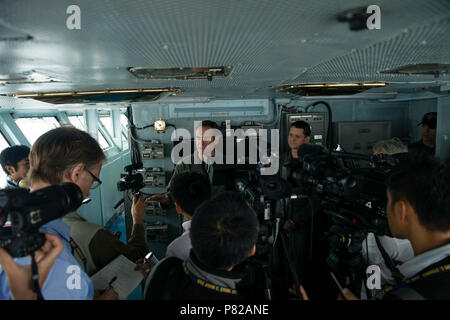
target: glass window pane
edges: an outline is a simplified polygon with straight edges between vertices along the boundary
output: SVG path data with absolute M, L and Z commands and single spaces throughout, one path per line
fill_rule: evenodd
M 127 128 L 128 124 L 128 119 L 124 114 L 120 114 L 120 120 L 123 127 Z
M 101 122 L 108 132 L 111 137 L 114 137 L 114 133 L 113 131 L 111 115 L 109 114 L 100 114 L 98 115 Z
M 60 127 L 60 124 L 55 117 L 28 117 L 26 118 L 19 118 L 15 120 L 17 125 L 28 140 L 32 146 L 36 140 L 44 133 L 55 128 Z
M 6 181 L 6 173 L 4 172 L 2 168 L 0 168 L 0 188 L 3 188 L 7 186 Z M 4 150 L 6 148 L 10 146 L 9 144 L 3 136 L 4 135 L 0 134 L 0 152 Z
M 110 147 L 109 143 L 108 143 L 101 132 L 99 130 L 98 135 L 98 140 L 99 144 L 103 150 L 104 149 L 105 149 Z
M 120 118 L 122 129 L 122 140 L 123 150 L 125 150 L 129 148 L 128 137 L 128 133 L 127 129 L 128 125 L 128 119 L 124 114 L 120 114 Z
M 122 133 L 122 146 L 123 150 L 125 150 L 129 148 L 128 138 L 126 137 L 124 133 Z
M 85 122 L 84 120 L 84 116 L 80 115 L 81 116 L 69 116 L 68 118 L 72 125 L 76 128 L 83 131 L 86 131 Z

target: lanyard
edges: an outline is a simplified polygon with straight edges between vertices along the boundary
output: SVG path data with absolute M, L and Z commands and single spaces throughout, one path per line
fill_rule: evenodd
M 211 290 L 218 291 L 218 292 L 230 294 L 237 295 L 237 290 L 213 284 L 206 281 L 197 277 L 196 275 L 189 271 L 186 265 L 186 264 L 185 260 L 183 263 L 183 267 L 184 271 L 195 283 Z
M 383 289 L 382 291 L 382 295 L 384 296 L 388 293 L 392 291 L 394 291 L 411 284 L 424 279 L 433 275 L 438 275 L 436 274 L 448 272 L 450 271 L 450 264 L 445 265 L 437 267 L 421 274 L 405 280 L 393 286 L 389 286 Z

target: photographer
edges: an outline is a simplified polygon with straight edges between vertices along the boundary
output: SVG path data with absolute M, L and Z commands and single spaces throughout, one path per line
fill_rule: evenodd
M 163 259 L 149 276 L 149 281 L 144 295 L 146 299 L 210 300 L 221 299 L 243 299 L 247 298 L 256 299 L 257 295 L 251 284 L 244 280 L 247 275 L 246 269 L 236 267 L 255 253 L 258 230 L 258 221 L 255 213 L 246 203 L 238 193 L 232 192 L 224 192 L 200 205 L 193 217 L 190 233 L 192 244 L 192 248 L 189 258 L 184 261 L 174 257 Z
M 15 300 L 37 300 L 37 293 L 31 288 L 32 276 L 31 267 L 28 265 L 21 265 L 16 263 L 8 252 L 2 248 L 0 248 L 0 264 L 2 268 L 0 272 L 4 272 L 7 277 L 9 287 L 12 295 Z M 42 247 L 34 253 L 38 269 L 39 283 L 41 289 L 56 259 L 63 250 L 64 246 L 58 236 L 50 234 L 45 234 L 46 241 Z M 3 282 L 5 280 L 2 276 Z M 1 283 L 0 286 L 4 286 Z
M 440 164 L 426 155 L 422 155 L 408 161 L 390 175 L 387 180 L 387 194 L 388 198 L 387 211 L 387 217 L 392 234 L 397 238 L 410 240 L 415 256 L 411 259 L 399 266 L 399 271 L 404 275 L 404 279 L 398 284 L 383 289 L 384 299 L 395 300 L 446 300 L 450 299 L 450 161 Z M 354 295 L 344 288 L 344 296 L 348 299 L 355 299 Z
M 374 233 L 368 233 L 367 238 L 363 241 L 362 246 L 363 257 L 365 257 L 369 265 L 376 265 L 380 267 L 381 275 L 381 286 L 388 284 L 393 284 L 396 282 L 395 277 L 401 277 L 396 266 L 388 267 L 387 263 L 384 259 L 376 240 Z M 413 250 L 410 242 L 406 239 L 399 239 L 386 236 L 380 236 L 378 241 L 389 257 L 397 265 L 402 263 L 410 259 L 414 256 Z M 383 154 L 390 155 L 408 152 L 408 148 L 397 137 L 389 140 L 383 140 L 379 141 L 373 146 L 373 155 Z M 363 294 L 361 298 L 366 298 Z M 379 292 L 373 292 L 374 295 Z M 373 163 L 372 167 L 376 167 Z
M 48 186 L 65 182 L 75 183 L 81 190 L 85 199 L 89 194 L 89 189 L 99 181 L 98 176 L 105 156 L 97 141 L 87 133 L 71 127 L 61 127 L 47 132 L 38 138 L 32 147 L 30 154 L 30 170 L 29 174 L 32 192 Z M 73 248 L 70 233 L 70 228 L 60 219 L 56 219 L 42 226 L 39 231 L 58 235 L 64 244 L 64 249 L 56 260 L 47 280 L 42 289 L 44 299 L 91 299 L 95 296 L 91 281 L 85 272 L 79 269 L 75 274 L 77 280 L 76 290 L 67 284 L 71 275 L 68 271 L 80 266 L 72 253 Z M 101 295 L 99 294 L 94 298 L 103 299 L 117 298 L 117 294 L 110 288 Z

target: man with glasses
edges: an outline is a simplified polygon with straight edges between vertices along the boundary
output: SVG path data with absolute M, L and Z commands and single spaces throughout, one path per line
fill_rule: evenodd
M 136 261 L 144 257 L 149 250 L 145 240 L 145 233 L 143 224 L 144 220 L 145 206 L 144 201 L 142 196 L 138 197 L 133 194 L 133 201 L 131 211 L 133 223 L 132 232 L 129 240 L 126 245 L 118 239 L 111 231 L 105 229 L 98 225 L 91 223 L 82 217 L 76 212 L 69 213 L 62 220 L 71 228 L 70 233 L 72 240 L 71 244 L 74 250 L 74 254 L 80 264 L 89 275 L 93 274 L 97 271 L 101 269 L 118 256 L 123 255 L 132 261 Z M 100 179 L 92 172 L 88 168 L 83 169 L 92 177 L 90 190 L 97 189 L 102 183 Z
M 42 289 L 42 293 L 45 299 L 113 299 L 118 297 L 111 287 L 104 292 L 94 291 L 89 277 L 94 273 L 122 254 L 134 262 L 144 256 L 149 250 L 145 241 L 143 219 L 145 208 L 142 198 L 134 198 L 132 207 L 133 224 L 133 232 L 127 244 L 122 243 L 114 234 L 98 225 L 89 222 L 76 212 L 72 212 L 60 219 L 56 219 L 41 227 L 40 231 L 58 235 L 64 244 L 65 248 L 61 255 L 56 259 L 54 269 L 50 272 L 46 284 Z M 87 133 L 72 127 L 61 127 L 46 132 L 34 143 L 29 156 L 30 164 L 29 176 L 31 191 L 39 190 L 48 186 L 65 182 L 75 183 L 81 190 L 85 199 L 89 196 L 91 188 L 98 188 L 101 184 L 99 177 L 105 156 L 97 141 Z M 69 289 L 66 285 L 70 274 L 66 273 L 67 266 L 79 265 L 82 269 L 80 276 L 81 280 L 80 289 Z

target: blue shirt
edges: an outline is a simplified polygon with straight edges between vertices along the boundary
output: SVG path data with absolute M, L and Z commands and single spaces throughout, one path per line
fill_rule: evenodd
M 94 295 L 93 286 L 91 280 L 79 265 L 71 252 L 70 239 L 70 228 L 60 219 L 56 219 L 44 225 L 40 229 L 41 232 L 58 235 L 64 244 L 64 249 L 56 259 L 41 289 L 44 299 L 49 300 L 92 300 Z M 13 299 L 9 287 L 8 280 L 5 273 L 0 266 L 0 299 L 5 300 L 9 300 Z M 31 259 L 28 255 L 27 257 L 15 258 L 16 263 L 23 265 L 27 265 L 31 264 Z

